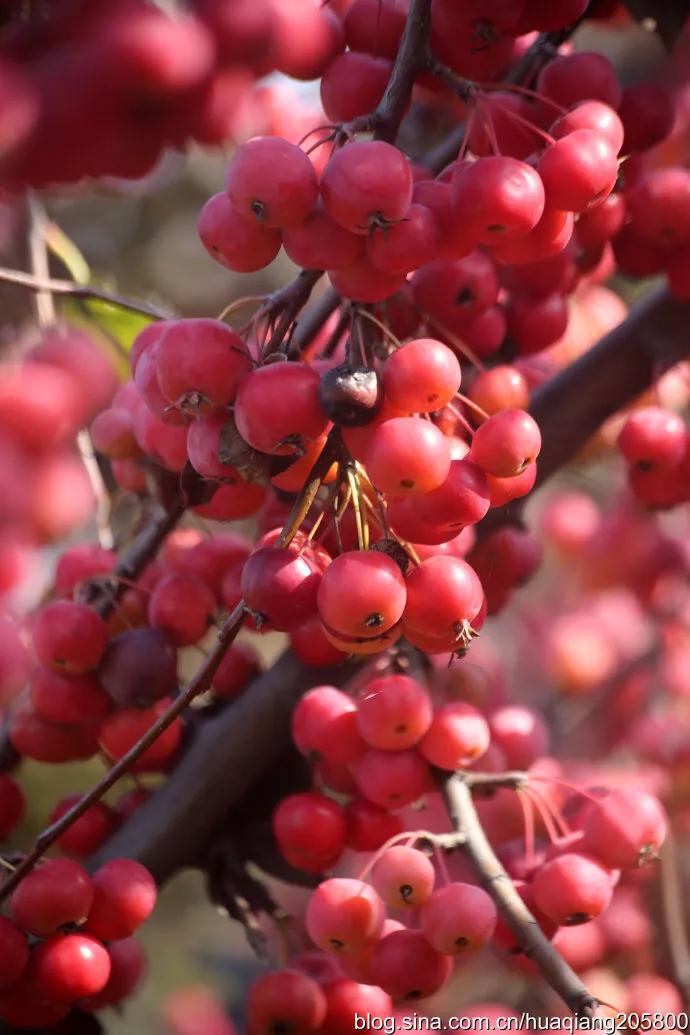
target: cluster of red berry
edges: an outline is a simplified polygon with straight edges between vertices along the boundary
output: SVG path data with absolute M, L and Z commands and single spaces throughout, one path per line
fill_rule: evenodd
M 491 944 L 514 961 L 524 948 L 497 912 L 494 902 L 465 867 L 460 867 L 462 879 L 450 879 L 451 855 L 445 856 L 441 813 L 436 814 L 430 765 L 447 770 L 514 766 L 530 768 L 525 787 L 539 809 L 540 831 L 551 839 L 537 849 L 524 840 L 505 842 L 506 830 L 498 828 L 499 851 L 518 892 L 549 939 L 558 935 L 568 951 L 570 929 L 584 925 L 585 939 L 574 939 L 569 951 L 581 970 L 594 937 L 603 956 L 604 917 L 614 901 L 608 936 L 622 950 L 635 941 L 632 931 L 616 933 L 623 918 L 639 914 L 634 881 L 614 894 L 624 872 L 634 870 L 656 854 L 667 834 L 667 817 L 655 796 L 635 789 L 577 789 L 560 807 L 557 780 L 541 773 L 549 736 L 539 716 L 524 707 L 505 706 L 485 717 L 465 701 L 441 703 L 438 695 L 410 676 L 394 675 L 365 680 L 352 696 L 331 686 L 314 687 L 299 703 L 293 717 L 293 737 L 300 751 L 314 762 L 319 781 L 331 791 L 298 793 L 284 798 L 273 815 L 274 833 L 286 861 L 306 872 L 358 873 L 324 879 L 309 897 L 305 918 L 307 932 L 324 957 L 310 953 L 295 957 L 289 969 L 266 974 L 251 989 L 248 1002 L 249 1031 L 263 1034 L 279 1023 L 299 1025 L 302 1031 L 346 1032 L 352 1030 L 354 1015 L 392 1016 L 404 1003 L 433 995 L 451 977 L 454 961 Z M 657 1009 L 668 993 L 641 974 L 637 1000 Z M 416 813 L 436 832 L 404 830 Z M 416 812 L 408 807 L 419 797 L 427 799 L 426 811 Z M 567 834 L 557 831 L 567 814 Z M 500 791 L 515 801 L 515 791 Z
M 66 858 L 46 861 L 19 883 L 9 902 L 10 918 L 0 916 L 0 1018 L 21 1029 L 51 1027 L 68 1015 L 73 1004 L 89 1012 L 118 1004 L 134 990 L 145 970 L 145 956 L 137 940 L 131 937 L 153 911 L 157 895 L 155 883 L 145 867 L 130 859 L 111 859 L 90 876 L 80 864 Z
M 311 78 L 316 54 L 325 48 L 328 55 L 343 45 L 339 19 L 306 0 L 293 5 L 219 0 L 197 0 L 188 12 L 174 16 L 143 0 L 121 0 L 116 11 L 81 0 L 69 0 L 29 14 L 17 1 L 4 4 L 0 32 L 2 122 L 0 175 L 4 187 L 14 190 L 104 176 L 139 178 L 150 172 L 166 148 L 182 148 L 193 140 L 206 145 L 219 145 L 243 130 L 255 78 L 276 69 L 301 78 Z M 81 99 L 77 110 L 72 102 L 76 92 Z

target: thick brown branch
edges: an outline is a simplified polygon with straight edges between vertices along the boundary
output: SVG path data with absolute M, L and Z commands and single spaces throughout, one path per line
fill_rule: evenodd
M 537 486 L 577 455 L 604 421 L 632 401 L 669 368 L 690 355 L 690 337 L 687 330 L 690 317 L 690 304 L 673 299 L 663 287 L 652 294 L 633 309 L 625 321 L 603 338 L 599 343 L 545 384 L 534 396 L 529 410 L 542 429 L 543 444 L 538 463 Z
M 465 836 L 464 848 L 482 884 L 495 902 L 526 955 L 535 962 L 545 980 L 562 998 L 577 1017 L 591 1017 L 596 1013 L 598 1001 L 590 994 L 577 975 L 553 947 L 526 906 L 508 875 L 496 856 L 483 830 L 473 803 L 469 784 L 462 774 L 454 774 L 444 783 L 443 792 L 453 828 Z
M 237 701 L 209 721 L 200 723 L 191 745 L 164 784 L 148 802 L 138 810 L 104 847 L 93 861 L 96 865 L 107 859 L 124 855 L 137 859 L 149 868 L 158 881 L 163 881 L 180 868 L 197 864 L 204 855 L 209 840 L 230 809 L 280 757 L 289 738 L 291 712 L 299 697 L 312 685 L 344 680 L 351 671 L 349 666 L 321 669 L 306 668 L 288 651 L 272 668 L 257 679 Z
M 267 319 L 272 324 L 271 335 L 263 349 L 263 355 L 267 357 L 282 347 L 285 343 L 291 328 L 301 310 L 308 300 L 313 289 L 323 275 L 323 270 L 310 270 L 302 269 L 294 280 L 269 297 L 257 314 L 256 320 Z

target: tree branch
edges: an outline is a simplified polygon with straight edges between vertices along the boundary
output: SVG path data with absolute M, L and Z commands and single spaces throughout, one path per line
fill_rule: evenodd
M 686 924 L 685 897 L 683 891 L 679 866 L 678 851 L 673 834 L 669 833 L 660 854 L 659 878 L 664 927 L 673 977 L 682 995 L 686 1009 L 690 1002 L 690 949 Z
M 354 122 L 353 128 L 374 129 L 376 138 L 393 144 L 397 136 L 398 130 L 408 104 L 417 74 L 424 65 L 428 51 L 428 44 L 431 25 L 431 0 L 411 0 L 405 26 L 389 81 L 383 96 L 374 113 Z
M 352 666 L 346 664 L 325 669 L 315 669 L 304 666 L 289 652 L 285 652 L 271 669 L 260 676 L 239 699 L 208 721 L 201 721 L 188 750 L 159 789 L 104 846 L 92 861 L 95 866 L 110 858 L 124 856 L 137 859 L 150 869 L 157 881 L 163 882 L 181 867 L 197 865 L 204 856 L 208 842 L 229 811 L 280 757 L 289 739 L 291 714 L 299 697 L 314 684 L 344 681 L 352 673 Z
M 510 878 L 496 856 L 484 832 L 474 806 L 469 783 L 460 772 L 450 777 L 443 786 L 443 794 L 454 830 L 464 835 L 463 849 L 467 854 L 482 884 L 501 911 L 524 953 L 536 963 L 543 977 L 567 1004 L 576 1017 L 592 1018 L 599 1004 L 582 983 L 577 975 L 554 948 L 522 900 Z
M 634 308 L 623 322 L 583 355 L 546 383 L 534 395 L 529 411 L 542 429 L 543 443 L 537 466 L 537 487 L 575 457 L 605 420 L 631 402 L 669 368 L 690 355 L 690 337 L 687 330 L 690 317 L 690 304 L 673 298 L 663 287 L 649 296 Z
M 2 267 L 0 271 L 0 280 L 41 294 L 62 295 L 85 299 L 95 299 L 160 320 L 170 319 L 170 314 L 144 302 L 140 302 L 92 286 L 79 284 L 73 281 L 40 276 Z

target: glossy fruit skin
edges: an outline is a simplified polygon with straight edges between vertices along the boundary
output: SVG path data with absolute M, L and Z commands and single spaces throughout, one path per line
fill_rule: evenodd
M 618 437 L 617 444 L 620 451 L 628 462 L 644 470 L 664 468 L 668 469 L 678 464 L 685 454 L 686 440 L 686 432 L 684 420 L 677 414 L 659 407 L 649 406 L 635 410 L 628 416 Z
M 320 1029 L 326 1015 L 326 998 L 318 983 L 297 969 L 285 969 L 264 974 L 250 986 L 247 1002 L 248 1030 L 251 1035 L 269 1035 L 277 1030 L 288 1030 L 296 1035 L 311 1035 Z
M 427 998 L 444 985 L 452 969 L 452 964 L 449 958 L 438 953 L 427 941 L 421 931 L 413 930 L 394 931 L 382 939 L 375 948 L 371 960 L 371 972 L 374 982 L 395 999 L 412 1000 Z
M 151 626 L 164 634 L 177 646 L 185 646 L 196 642 L 201 639 L 211 623 L 216 609 L 216 601 L 212 592 L 201 580 L 188 576 L 172 574 L 162 579 L 156 584 L 149 601 L 148 618 Z
M 43 863 L 24 878 L 11 895 L 10 910 L 12 918 L 17 925 L 32 934 L 42 937 L 49 937 L 65 924 L 82 922 L 90 911 L 94 897 L 93 884 L 87 872 L 76 862 L 65 859 L 51 859 Z
M 383 376 L 383 387 L 387 401 L 399 410 L 417 413 L 438 410 L 451 401 L 459 389 L 461 382 L 461 371 L 458 359 L 449 347 L 433 339 L 416 339 L 406 344 L 391 354 L 384 365 Z
M 336 152 L 327 165 L 321 178 L 321 193 L 325 208 L 338 223 L 354 233 L 366 234 L 373 222 L 393 222 L 404 217 L 412 198 L 412 177 L 407 159 L 398 149 L 382 141 L 360 141 L 345 146 Z
M 5 917 L 0 917 L 0 990 L 13 985 L 21 976 L 29 960 L 30 954 L 29 945 L 25 935 L 21 929 Z
M 567 852 L 547 862 L 538 870 L 533 879 L 532 886 L 536 904 L 547 916 L 557 923 L 565 925 L 575 925 L 596 917 L 606 909 L 611 899 L 613 890 L 610 872 L 590 857 L 572 852 Z
M 240 435 L 254 448 L 262 452 L 288 456 L 298 451 L 301 443 L 318 437 L 326 430 L 327 418 L 319 406 L 319 375 L 315 370 L 301 363 L 287 362 L 260 367 L 251 372 L 240 384 L 235 405 L 235 418 Z
M 544 184 L 547 206 L 568 211 L 582 212 L 607 196 L 615 185 L 618 167 L 615 153 L 607 139 L 591 130 L 577 130 L 558 140 L 545 151 L 539 161 L 537 168 Z
M 465 767 L 480 758 L 488 749 L 490 741 L 490 732 L 488 724 L 480 712 L 471 705 L 464 702 L 457 701 L 448 703 L 437 710 L 431 725 L 419 747 L 420 752 L 429 763 L 443 769 L 452 771 Z
M 384 58 L 358 51 L 348 51 L 334 58 L 325 71 L 320 84 L 320 97 L 324 112 L 334 123 L 350 121 L 373 110 L 382 98 L 392 71 L 392 62 Z
M 323 950 L 340 954 L 352 954 L 377 941 L 385 916 L 385 908 L 378 894 L 364 882 L 348 878 L 331 878 L 317 886 L 310 898 L 305 917 L 306 928 L 313 942 Z
M 328 986 L 326 990 L 327 1011 L 324 1029 L 332 1035 L 351 1035 L 354 1025 L 355 1015 L 364 1016 L 368 1013 L 377 1017 L 393 1017 L 393 1004 L 390 997 L 381 988 L 368 984 L 361 984 L 353 980 L 343 979 Z
M 431 776 L 427 763 L 415 750 L 388 752 L 370 747 L 355 764 L 354 773 L 359 792 L 369 801 L 384 808 L 396 809 L 419 799 L 433 788 Z
M 414 848 L 400 845 L 389 848 L 381 854 L 374 865 L 371 878 L 374 886 L 383 900 L 389 908 L 417 908 L 427 901 L 433 890 L 435 879 L 435 872 L 433 864 L 425 854 Z
M 402 496 L 428 493 L 443 483 L 448 475 L 451 459 L 447 441 L 440 430 L 430 422 L 417 417 L 400 417 L 385 421 L 375 428 L 364 451 L 364 462 L 372 482 L 381 491 L 391 496 Z
M 498 918 L 496 906 L 486 892 L 475 885 L 453 882 L 436 890 L 423 906 L 420 916 L 421 929 L 430 943 L 437 951 L 449 955 L 466 951 L 476 951 L 488 943 L 492 938 Z
M 541 436 L 538 425 L 529 414 L 521 410 L 503 410 L 487 420 L 475 431 L 470 452 L 470 458 L 489 474 L 498 477 L 512 477 L 520 474 L 522 470 L 537 458 L 541 447 Z
M 123 939 L 131 936 L 152 912 L 156 901 L 157 891 L 154 879 L 145 867 L 133 860 L 115 858 L 106 863 L 95 872 L 93 878 L 94 899 L 85 927 L 87 932 L 104 941 Z
M 538 173 L 529 165 L 512 157 L 493 156 L 479 159 L 473 163 L 458 163 L 452 179 L 452 194 L 456 218 L 472 228 L 478 243 L 489 245 L 525 235 L 536 226 L 543 213 L 545 203 L 544 188 Z
M 363 254 L 364 242 L 361 235 L 353 234 L 338 223 L 331 217 L 321 204 L 317 204 L 305 220 L 293 227 L 286 228 L 283 233 L 283 245 L 288 256 L 299 266 L 309 269 L 324 269 L 335 270 L 349 267 L 355 264 Z
M 111 965 L 110 974 L 107 984 L 96 996 L 91 996 L 80 1002 L 80 1008 L 91 1012 L 100 1010 L 107 1006 L 113 1006 L 130 996 L 144 976 L 146 968 L 146 957 L 140 942 L 134 938 L 111 941 L 107 947 Z
M 587 811 L 584 827 L 583 849 L 608 867 L 628 869 L 637 867 L 657 854 L 667 835 L 668 829 L 668 819 L 659 801 L 651 795 L 641 791 L 621 789 L 612 791 L 603 797 L 597 805 L 593 803 Z
M 464 561 L 457 558 L 435 555 L 424 561 L 410 573 L 407 579 L 407 599 L 403 619 L 405 627 L 427 636 L 460 636 L 463 630 L 463 623 L 471 623 L 481 608 L 484 594 L 482 586 L 473 569 Z
M 197 227 L 200 239 L 210 256 L 224 266 L 237 272 L 246 273 L 254 272 L 265 267 L 277 256 L 281 246 L 281 235 L 279 229 L 272 229 L 259 222 L 250 222 L 234 209 L 225 193 L 217 193 L 204 204 L 199 214 Z
M 241 579 L 241 590 L 248 608 L 257 615 L 260 623 L 268 622 L 276 629 L 288 632 L 302 624 L 315 614 L 317 597 L 322 581 L 322 574 L 307 552 L 302 552 L 293 544 L 285 550 L 268 546 L 254 551 L 243 567 Z
M 298 147 L 279 137 L 257 137 L 240 146 L 229 166 L 226 188 L 232 205 L 246 220 L 256 220 L 270 228 L 276 228 L 298 224 L 309 214 L 318 197 L 318 186 L 315 172 L 308 156 Z
M 354 762 L 362 753 L 365 746 L 358 729 L 356 706 L 352 699 L 340 690 L 329 685 L 311 688 L 299 701 L 292 715 L 292 738 L 299 751 L 307 757 L 316 754 L 335 764 Z
M 615 110 L 609 105 L 603 102 L 595 100 L 585 100 L 577 103 L 567 112 L 557 118 L 550 128 L 550 134 L 557 139 L 567 135 L 579 129 L 591 129 L 606 137 L 614 150 L 618 154 L 623 146 L 624 130 L 621 120 Z
M 107 628 L 103 620 L 91 608 L 69 601 L 55 601 L 41 608 L 34 620 L 32 631 L 35 652 L 40 662 L 62 674 L 82 675 L 97 666 L 105 650 L 108 637 Z
M 42 944 L 33 952 L 31 970 L 32 978 L 47 1000 L 70 1003 L 85 997 L 98 994 L 106 986 L 110 973 L 110 958 L 106 949 L 97 939 L 81 934 L 54 935 Z
M 241 380 L 252 367 L 244 340 L 220 321 L 204 318 L 168 321 L 166 331 L 152 349 L 151 360 L 155 366 L 160 391 L 171 407 L 189 407 L 194 415 L 214 407 L 223 407 L 234 400 Z M 137 377 L 141 366 L 141 360 L 137 370 Z
M 416 269 L 435 258 L 438 251 L 441 234 L 436 218 L 426 206 L 414 203 L 409 206 L 404 220 L 391 225 L 373 229 L 367 240 L 367 255 L 369 260 L 377 269 L 390 274 L 401 274 Z
M 425 688 L 414 679 L 403 675 L 394 675 L 376 679 L 369 683 L 357 703 L 357 725 L 362 738 L 369 746 L 386 750 L 401 750 L 414 746 L 425 733 L 432 721 L 433 711 L 431 700 Z
M 338 859 L 345 845 L 346 833 L 346 823 L 343 809 L 332 799 L 317 792 L 307 792 L 285 796 L 273 813 L 272 824 L 273 832 L 283 855 L 291 865 L 310 873 L 321 873 L 330 869 Z
M 379 635 L 394 627 L 404 611 L 406 599 L 405 582 L 398 566 L 390 557 L 378 551 L 346 551 L 335 559 L 325 572 L 318 588 L 317 605 L 320 617 L 327 628 L 346 637 L 365 637 Z

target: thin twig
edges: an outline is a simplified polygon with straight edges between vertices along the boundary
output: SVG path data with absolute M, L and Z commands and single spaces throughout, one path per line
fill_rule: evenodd
M 213 676 L 242 626 L 245 613 L 245 602 L 241 601 L 221 626 L 213 649 L 188 685 L 145 733 L 107 772 L 103 777 L 54 823 L 41 832 L 30 851 L 7 880 L 0 887 L 0 902 L 4 900 L 54 843 L 90 806 L 99 801 L 108 790 L 124 775 L 128 772 L 144 753 L 190 704 L 200 694 L 210 687 Z
M 596 1013 L 599 1001 L 590 994 L 578 976 L 560 955 L 542 931 L 538 923 L 521 898 L 513 882 L 499 861 L 483 829 L 473 802 L 469 783 L 464 774 L 457 773 L 445 780 L 442 790 L 453 829 L 465 835 L 464 848 L 482 884 L 500 909 L 523 952 L 537 965 L 544 979 L 561 997 L 577 1017 L 592 1018 Z
M 22 271 L 0 267 L 0 280 L 33 291 L 84 299 L 96 299 L 130 311 L 137 312 L 157 320 L 170 319 L 169 313 L 147 303 L 137 301 L 88 285 L 79 284 L 73 281 L 30 274 Z
M 34 194 L 30 194 L 27 203 L 29 217 L 28 238 L 29 259 L 33 275 L 39 280 L 46 282 L 50 279 L 49 261 L 46 240 L 47 216 L 43 205 Z M 37 289 L 35 297 L 35 306 L 37 321 L 40 327 L 45 327 L 55 322 L 56 316 L 54 302 L 50 289 L 44 286 Z

